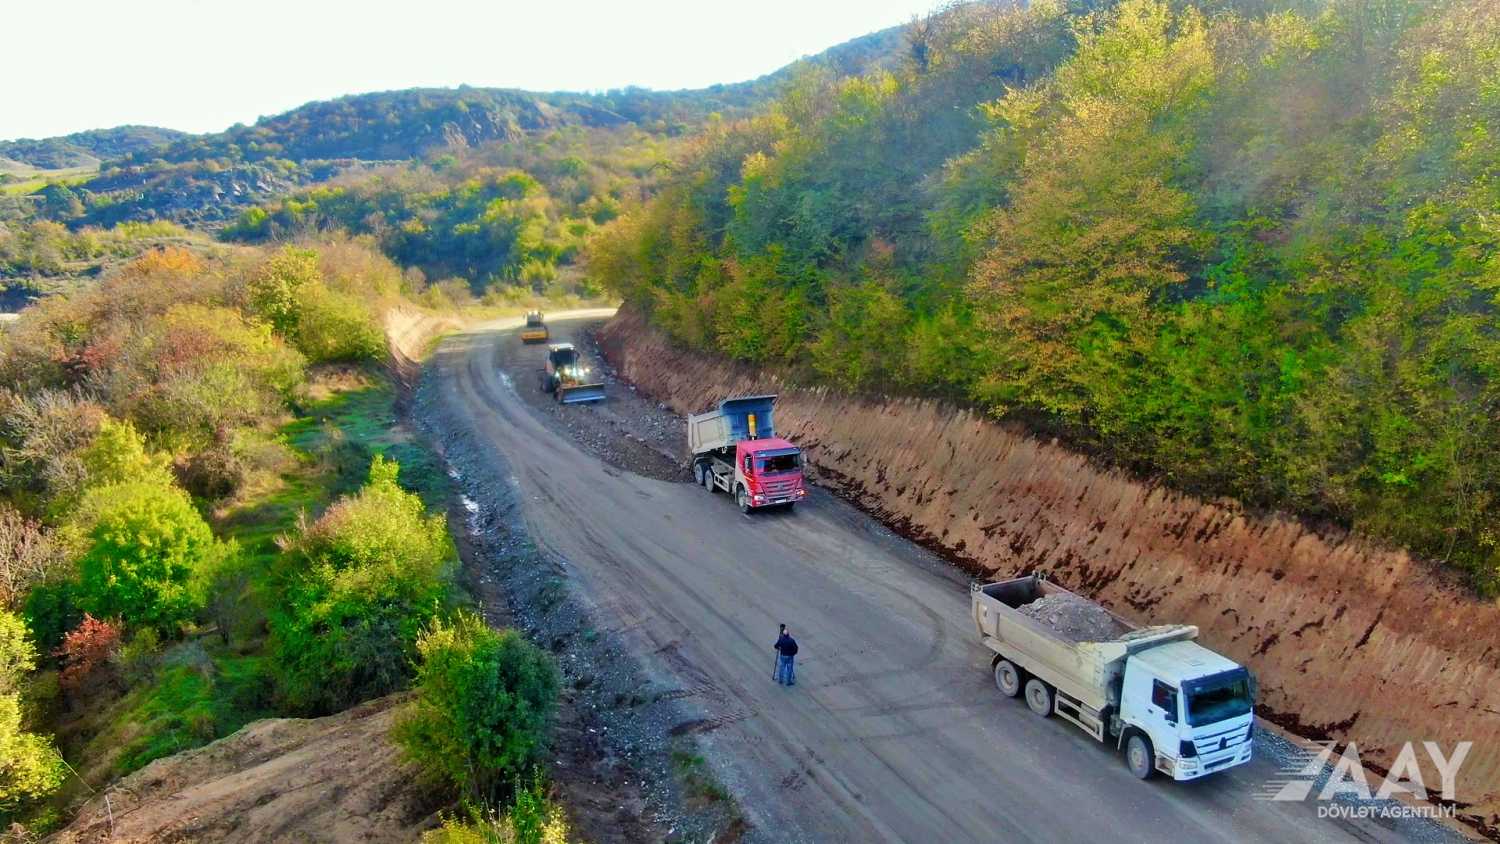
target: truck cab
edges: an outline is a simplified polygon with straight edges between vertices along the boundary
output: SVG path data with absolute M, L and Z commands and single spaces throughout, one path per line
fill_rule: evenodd
M 1253 729 L 1252 682 L 1247 669 L 1192 641 L 1176 641 L 1131 655 L 1126 663 L 1121 690 L 1118 734 L 1132 771 L 1147 760 L 1129 758 L 1131 734 L 1142 733 L 1150 740 L 1149 748 L 1134 747 L 1136 753 L 1149 752 L 1151 768 L 1177 780 L 1191 780 L 1250 760 Z
M 687 432 L 695 480 L 710 492 L 722 491 L 731 494 L 744 513 L 765 507 L 792 508 L 807 495 L 803 477 L 803 454 L 794 444 L 776 435 L 773 420 L 774 395 L 733 397 L 721 401 L 716 409 L 687 417 Z
M 734 475 L 737 500 L 743 510 L 769 506 L 792 505 L 806 496 L 802 473 L 802 456 L 800 450 L 789 441 L 776 437 L 766 439 L 744 440 L 737 443 Z

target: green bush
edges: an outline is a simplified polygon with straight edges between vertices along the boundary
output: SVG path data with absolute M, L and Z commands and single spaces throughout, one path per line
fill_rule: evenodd
M 567 844 L 571 836 L 563 809 L 550 799 L 544 782 L 538 775 L 528 784 L 520 784 L 513 797 L 510 809 L 503 815 L 494 809 L 466 803 L 462 815 L 444 818 L 441 827 L 423 833 L 421 844 Z
M 27 639 L 25 627 L 20 619 L 11 613 L 0 611 L 0 822 L 8 820 L 28 804 L 51 793 L 61 784 L 64 773 L 62 761 L 48 738 L 22 730 L 22 706 L 20 688 L 22 678 L 35 667 L 35 649 Z
M 348 362 L 379 359 L 386 351 L 385 334 L 369 306 L 352 296 L 336 292 L 320 284 L 306 288 L 300 301 L 299 321 L 294 343 L 310 362 Z
M 317 251 L 287 246 L 283 248 L 255 273 L 248 283 L 248 308 L 313 362 L 353 361 L 378 358 L 385 350 L 383 331 L 369 305 L 352 293 L 332 290 L 324 279 Z
M 471 799 L 494 802 L 498 794 L 534 762 L 545 748 L 559 685 L 558 674 L 548 655 L 511 630 L 494 631 L 475 615 L 461 612 L 452 624 L 435 623 L 418 642 L 421 661 L 417 677 L 417 699 L 400 720 L 393 734 L 408 756 L 429 774 L 447 781 Z
M 67 632 L 75 628 L 82 620 L 84 612 L 79 605 L 78 584 L 70 580 L 52 580 L 40 583 L 32 587 L 23 605 L 22 614 L 33 641 L 49 653 L 61 644 Z
M 121 618 L 128 626 L 150 626 L 167 635 L 175 635 L 183 622 L 188 621 L 203 604 L 202 584 L 229 549 L 219 543 L 186 494 L 174 487 L 152 482 L 128 482 L 95 489 L 85 495 L 79 516 L 88 545 L 79 562 L 78 606 L 100 618 Z
M 377 456 L 371 465 L 368 482 L 359 493 L 337 500 L 317 521 L 304 527 L 277 564 L 282 599 L 271 618 L 272 648 L 280 694 L 289 706 L 303 712 L 330 712 L 404 687 L 411 675 L 418 635 L 443 607 L 448 595 L 447 578 L 455 554 L 442 515 L 426 516 L 421 500 L 397 485 L 398 465 Z

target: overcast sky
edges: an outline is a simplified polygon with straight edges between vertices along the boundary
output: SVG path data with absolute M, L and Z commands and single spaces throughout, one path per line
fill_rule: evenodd
M 423 86 L 491 86 L 546 90 L 596 90 L 631 85 L 667 90 L 750 79 L 859 35 L 906 21 L 933 6 L 936 0 L 541 0 L 535 2 L 451 0 L 0 0 L 0 139 L 50 136 L 129 123 L 154 125 L 195 132 L 216 131 L 313 101 L 353 93 Z

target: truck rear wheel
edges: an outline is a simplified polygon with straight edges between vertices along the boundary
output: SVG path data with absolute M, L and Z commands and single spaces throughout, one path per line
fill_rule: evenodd
M 1054 712 L 1053 691 L 1045 682 L 1034 677 L 1025 682 L 1025 697 L 1028 707 L 1036 714 L 1042 717 L 1048 717 Z
M 1005 659 L 1001 659 L 995 664 L 994 671 L 995 683 L 1000 692 L 1007 697 L 1014 698 L 1018 696 L 1022 689 L 1022 680 L 1020 672 L 1015 665 Z
M 1149 739 L 1144 735 L 1138 732 L 1132 734 L 1127 741 L 1124 755 L 1126 764 L 1133 775 L 1142 780 L 1148 779 L 1155 773 L 1154 758 L 1154 750 Z

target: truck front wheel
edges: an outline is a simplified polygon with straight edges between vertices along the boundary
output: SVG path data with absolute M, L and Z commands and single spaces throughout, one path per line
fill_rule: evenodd
M 1022 680 L 1019 670 L 1016 666 L 1007 660 L 1001 659 L 995 664 L 994 671 L 995 683 L 1000 692 L 1007 697 L 1014 698 L 1018 696 L 1022 689 Z
M 1025 682 L 1025 697 L 1028 707 L 1036 714 L 1042 717 L 1049 717 L 1053 711 L 1053 691 L 1045 682 L 1034 677 Z
M 740 487 L 737 491 L 736 496 L 737 503 L 742 513 L 749 514 L 751 510 L 750 500 L 748 494 L 744 488 Z
M 1141 733 L 1133 733 L 1126 742 L 1125 755 L 1125 761 L 1131 773 L 1139 779 L 1146 780 L 1154 774 L 1154 750 L 1149 739 Z

